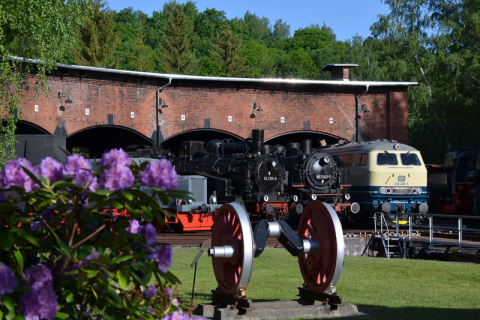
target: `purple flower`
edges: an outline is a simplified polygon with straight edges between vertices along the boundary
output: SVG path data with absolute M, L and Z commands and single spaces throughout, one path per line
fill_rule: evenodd
M 172 300 L 172 304 L 177 307 L 179 307 L 179 303 L 178 298 L 174 297 Z
M 75 175 L 80 172 L 85 170 L 81 169 L 91 170 L 92 168 L 91 162 L 87 160 L 82 156 L 78 154 L 73 154 L 75 155 L 69 156 L 67 157 L 67 161 L 64 166 L 63 173 L 65 175 Z
M 55 212 L 53 209 L 49 208 L 48 207 L 41 215 L 41 216 L 44 220 L 48 222 L 55 214 Z M 32 223 L 31 226 L 30 225 L 32 231 L 34 231 L 45 227 L 45 226 L 44 222 L 40 219 L 39 220 Z
M 167 268 L 171 266 L 171 264 L 173 261 L 173 252 L 171 248 L 167 245 L 162 244 L 156 246 L 156 251 L 154 251 L 147 257 L 156 261 L 158 265 L 158 268 L 161 272 L 166 273 L 168 272 Z
M 166 288 L 165 291 L 166 296 L 169 298 L 172 296 L 173 292 L 171 288 Z
M 4 167 L 3 170 L 0 174 L 0 187 L 7 189 L 13 186 L 23 187 L 27 193 L 34 189 L 36 189 L 38 186 L 25 172 L 22 167 L 26 168 L 34 174 L 36 174 L 36 170 L 28 160 L 23 158 L 18 158 L 9 161 Z
M 152 297 L 156 296 L 157 292 L 157 290 L 155 286 L 150 286 L 144 291 L 146 298 L 152 298 Z
M 88 184 L 88 189 L 93 192 L 95 191 L 98 186 L 97 180 L 97 176 L 96 178 L 91 171 L 83 170 L 81 170 L 81 171 L 77 173 L 72 181 L 73 183 L 82 187 L 86 187 Z
M 120 164 L 126 166 L 131 164 L 131 162 L 130 158 L 127 153 L 125 153 L 121 148 L 119 149 L 113 149 L 111 150 L 107 153 L 103 154 L 100 164 L 103 166 Z
M 126 230 L 131 233 L 133 234 L 137 234 L 138 233 L 140 228 L 140 224 L 139 224 L 138 220 L 130 220 L 129 222 L 130 224 L 130 228 L 129 226 Z
M 143 230 L 143 236 L 144 236 L 146 241 L 149 245 L 152 244 L 156 243 L 156 234 L 157 236 L 156 228 L 150 223 L 148 223 Z
M 28 284 L 32 285 L 39 282 L 51 283 L 53 282 L 53 278 L 52 277 L 51 272 L 46 266 L 42 264 L 38 264 L 38 265 L 31 266 L 31 267 L 25 270 L 25 278 Z
M 135 179 L 131 170 L 128 166 L 121 164 L 112 164 L 111 167 L 103 171 L 101 175 L 100 182 L 105 188 L 109 190 L 116 191 L 132 187 Z
M 56 316 L 58 307 L 57 296 L 53 289 L 53 284 L 50 282 L 38 282 L 30 286 L 28 291 L 23 294 L 19 299 L 19 311 L 24 315 L 26 320 L 43 319 L 51 320 Z
M 59 162 L 49 157 L 44 158 L 37 167 L 38 174 L 41 174 L 44 178 L 49 179 L 50 183 L 54 183 L 56 181 L 63 179 L 63 165 Z
M 99 256 L 99 253 L 94 249 L 93 249 L 91 254 L 90 254 L 84 259 L 88 261 L 97 260 Z
M 170 189 L 175 189 L 178 187 L 177 174 L 174 168 L 169 161 L 165 159 L 161 159 L 153 162 L 148 163 L 145 169 L 141 174 L 140 180 L 142 184 L 155 187 L 161 188 L 165 190 Z
M 17 281 L 13 272 L 10 267 L 2 263 L 0 263 L 0 297 L 4 295 L 6 293 L 12 293 L 13 291 L 17 286 Z

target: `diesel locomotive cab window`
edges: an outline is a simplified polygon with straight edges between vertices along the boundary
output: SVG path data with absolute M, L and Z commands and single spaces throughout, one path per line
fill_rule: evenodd
M 398 162 L 396 154 L 391 152 L 386 151 L 383 153 L 379 153 L 377 156 L 377 165 L 398 165 Z
M 402 153 L 401 155 L 400 153 L 401 160 L 403 165 L 409 165 L 420 166 L 421 164 L 421 163 L 417 155 L 416 154 L 408 153 Z
M 367 160 L 368 158 L 366 153 L 360 153 L 356 155 L 355 164 L 355 166 L 366 166 L 367 164 Z

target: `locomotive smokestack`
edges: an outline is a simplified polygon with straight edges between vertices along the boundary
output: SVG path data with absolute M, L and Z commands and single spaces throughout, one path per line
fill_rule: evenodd
M 312 141 L 311 139 L 302 139 L 301 142 L 301 147 L 302 153 L 309 154 L 311 153 L 311 149 Z
M 260 153 L 262 154 L 264 151 L 264 130 L 255 129 L 253 130 L 252 131 L 253 149 L 253 153 L 257 154 Z

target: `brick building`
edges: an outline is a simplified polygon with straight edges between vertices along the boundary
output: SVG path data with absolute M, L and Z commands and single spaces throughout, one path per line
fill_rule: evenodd
M 323 69 L 332 73 L 332 79 L 327 81 L 207 77 L 137 72 L 59 64 L 57 70 L 48 75 L 48 87 L 52 90 L 48 97 L 41 93 L 39 98 L 34 98 L 33 91 L 27 91 L 23 106 L 23 116 L 18 126 L 17 134 L 44 134 L 65 137 L 67 148 L 82 147 L 89 149 L 91 157 L 98 156 L 106 149 L 136 144 L 155 145 L 159 143 L 175 152 L 181 140 L 232 139 L 237 142 L 249 137 L 252 129 L 265 129 L 265 141 L 271 144 L 300 141 L 304 137 L 314 138 L 314 145 L 324 138 L 330 144 L 342 139 L 349 141 L 355 140 L 358 125 L 360 140 L 393 139 L 406 144 L 408 133 L 407 125 L 408 111 L 407 107 L 408 87 L 418 83 L 412 82 L 393 82 L 349 81 L 349 68 L 357 66 L 352 64 L 328 65 Z M 29 81 L 37 81 L 32 74 Z M 356 111 L 359 115 L 357 124 Z

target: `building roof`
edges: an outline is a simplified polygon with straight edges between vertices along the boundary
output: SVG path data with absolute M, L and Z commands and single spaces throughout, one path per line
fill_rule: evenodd
M 125 75 L 152 78 L 158 78 L 176 80 L 190 80 L 220 82 L 234 82 L 257 83 L 284 84 L 290 84 L 329 85 L 349 87 L 362 86 L 377 86 L 381 87 L 388 86 L 417 86 L 419 82 L 401 81 L 349 81 L 327 80 L 313 80 L 291 79 L 267 78 L 245 78 L 223 77 L 217 77 L 201 76 L 159 73 L 134 71 L 84 66 L 72 65 L 58 63 L 56 67 L 69 69 L 96 72 L 102 72 L 120 75 Z M 38 60 L 29 59 L 25 60 L 32 63 L 42 63 Z M 22 58 L 14 57 L 17 61 L 26 61 Z M 356 64 L 345 64 L 352 67 Z M 340 64 L 336 64 L 335 66 L 340 66 Z

